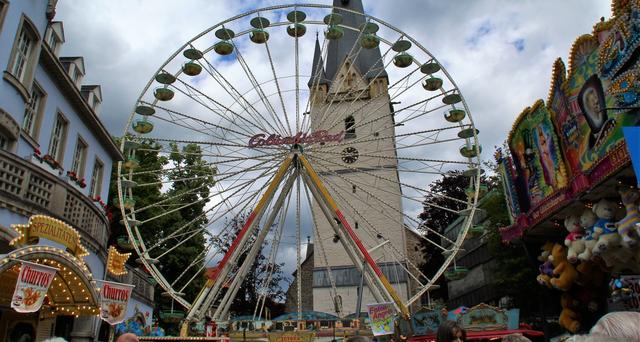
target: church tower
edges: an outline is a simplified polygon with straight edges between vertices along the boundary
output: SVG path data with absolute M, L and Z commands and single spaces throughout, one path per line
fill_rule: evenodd
M 361 48 L 358 40 L 359 32 L 344 28 L 344 35 L 340 39 L 328 41 L 325 66 L 319 42 L 316 42 L 312 73 L 309 83 L 311 102 L 310 116 L 312 131 L 326 130 L 333 134 L 344 130 L 345 137 L 342 143 L 311 148 L 307 154 L 349 223 L 365 246 L 369 250 L 383 243 L 391 244 L 398 253 L 394 256 L 380 248 L 370 253 L 404 301 L 408 298 L 407 275 L 398 263 L 406 261 L 406 238 L 403 223 L 401 199 L 395 150 L 395 125 L 388 90 L 388 78 L 379 48 L 369 49 Z M 360 275 L 318 206 L 314 204 L 312 209 L 316 218 L 319 234 L 337 291 L 341 298 L 343 316 L 355 313 Z M 313 306 L 315 311 L 335 313 L 335 305 L 330 301 L 332 288 L 323 255 L 316 241 L 317 250 L 314 254 L 313 295 Z M 363 16 L 339 10 L 333 10 L 343 17 L 342 25 L 357 28 L 366 23 Z M 334 7 L 363 12 L 362 0 L 334 0 Z M 374 303 L 375 299 L 365 285 L 361 310 L 366 311 L 366 304 Z

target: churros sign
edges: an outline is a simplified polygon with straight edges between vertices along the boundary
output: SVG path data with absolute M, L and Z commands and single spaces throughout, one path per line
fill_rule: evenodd
M 22 261 L 19 275 L 11 302 L 11 307 L 16 311 L 22 313 L 29 313 L 38 311 L 43 304 L 44 298 L 57 271 L 57 269 L 48 266 Z
M 251 137 L 248 144 L 249 147 L 278 146 L 282 145 L 305 144 L 325 143 L 332 142 L 342 142 L 344 138 L 344 130 L 336 134 L 329 134 L 329 132 L 325 130 L 319 130 L 311 133 L 307 133 L 299 132 L 293 136 L 283 137 L 277 134 L 268 135 L 263 133 L 257 134 Z
M 120 323 L 124 321 L 131 293 L 134 287 L 133 285 L 103 281 L 102 280 L 101 295 L 101 301 L 100 318 L 112 325 Z

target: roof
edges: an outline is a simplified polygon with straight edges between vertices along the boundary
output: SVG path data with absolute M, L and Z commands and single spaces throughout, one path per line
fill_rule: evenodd
M 322 58 L 322 54 L 318 38 L 316 34 L 316 41 L 314 54 L 312 67 L 312 71 L 311 76 L 308 83 L 308 86 L 311 87 L 315 85 L 328 84 L 328 80 L 324 68 L 324 62 Z
M 359 32 L 345 28 L 343 38 L 329 41 L 326 68 L 326 78 L 332 81 L 335 77 L 346 58 L 352 50 L 353 47 L 358 45 L 358 40 Z M 355 48 L 354 52 L 359 51 L 358 55 L 351 58 L 354 66 L 366 80 L 376 77 L 387 77 L 381 57 L 380 48 L 370 49 L 361 49 Z M 348 11 L 336 10 L 336 8 L 342 8 L 363 13 L 363 5 L 361 0 L 334 0 L 333 3 L 334 8 L 333 12 L 342 15 L 343 19 L 341 26 L 346 26 L 358 29 L 361 25 L 365 23 L 365 17 Z
M 302 320 L 340 320 L 340 318 L 334 315 L 322 312 L 314 311 L 302 311 Z M 286 313 L 275 318 L 271 321 L 282 321 L 297 320 L 298 316 L 297 311 L 293 313 Z

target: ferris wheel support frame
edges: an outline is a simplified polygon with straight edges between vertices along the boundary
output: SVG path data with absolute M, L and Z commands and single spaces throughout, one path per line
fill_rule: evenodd
M 268 232 L 271 225 L 275 219 L 296 178 L 300 175 L 325 215 L 352 261 L 364 275 L 365 280 L 376 300 L 381 301 L 391 301 L 395 304 L 396 308 L 405 318 L 409 318 L 409 311 L 391 284 L 370 255 L 351 227 L 315 171 L 306 158 L 300 152 L 292 152 L 279 168 L 271 183 L 220 263 L 205 291 L 200 292 L 190 309 L 180 332 L 187 332 L 189 322 L 200 319 L 211 306 L 220 293 L 222 286 L 231 272 L 232 268 L 242 253 L 244 246 L 257 226 L 268 205 L 272 200 L 280 183 L 284 181 L 284 185 L 269 216 L 247 256 L 230 285 L 231 290 L 226 293 L 217 308 L 213 316 L 213 320 L 222 320 L 227 313 L 233 300 L 237 294 L 239 283 L 244 279 L 251 263 L 257 254 Z M 284 177 L 291 167 L 296 169 L 285 181 Z
M 201 292 L 192 305 L 185 320 L 186 324 L 196 318 L 201 319 L 205 312 L 212 304 L 231 270 L 232 266 L 236 263 L 242 252 L 241 248 L 238 248 L 246 243 L 251 234 L 249 232 L 254 230 L 267 207 L 268 202 L 272 199 L 279 184 L 288 170 L 293 160 L 293 156 L 288 156 L 279 168 L 274 177 L 272 182 L 267 189 L 253 211 L 249 216 L 247 220 L 221 261 L 216 271 L 212 276 L 213 280 L 213 284 L 206 290 Z
M 262 229 L 253 244 L 250 251 L 230 285 L 230 290 L 226 292 L 223 298 L 213 316 L 213 320 L 219 320 L 225 317 L 239 289 L 256 257 L 260 251 L 263 243 L 281 208 L 299 173 L 297 168 L 286 180 L 282 189 L 269 216 L 265 222 Z

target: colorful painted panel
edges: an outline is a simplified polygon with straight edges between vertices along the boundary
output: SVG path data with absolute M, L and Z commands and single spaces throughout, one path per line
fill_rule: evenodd
M 422 335 L 435 334 L 442 320 L 440 312 L 432 310 L 423 309 L 415 313 L 411 318 L 411 324 L 415 335 Z
M 508 329 L 508 318 L 505 311 L 482 303 L 468 310 L 466 314 L 461 315 L 458 319 L 458 322 L 466 331 L 502 330 Z
M 640 118 L 637 114 L 637 110 L 630 110 L 618 109 L 631 107 L 637 105 L 638 99 L 637 90 L 638 66 L 622 74 L 611 82 L 602 78 L 597 74 L 598 64 L 598 50 L 595 46 L 590 52 L 583 56 L 576 56 L 575 61 L 580 61 L 573 70 L 567 83 L 567 88 L 570 112 L 567 120 L 558 123 L 562 126 L 572 126 L 572 130 L 579 134 L 572 136 L 562 136 L 567 143 L 565 147 L 568 163 L 572 167 L 574 174 L 578 172 L 588 174 L 594 165 L 622 142 L 623 135 L 621 130 L 621 126 L 634 126 L 640 124 Z
M 542 199 L 567 186 L 567 179 L 566 170 L 550 112 L 540 99 L 531 109 L 525 110 L 511 134 L 509 144 L 517 173 L 521 177 L 520 182 L 526 193 L 526 197 L 529 201 L 530 207 L 535 207 Z

